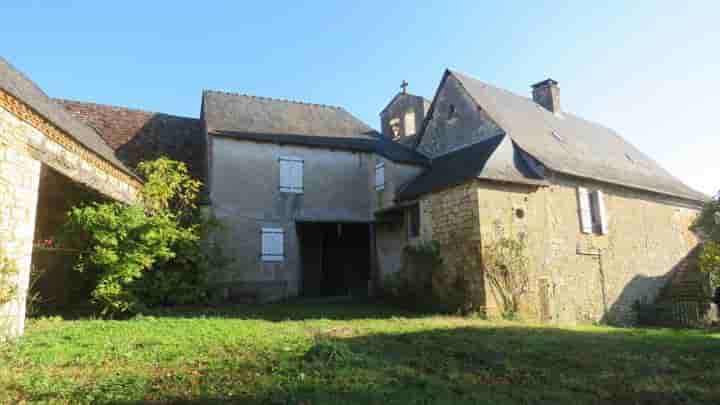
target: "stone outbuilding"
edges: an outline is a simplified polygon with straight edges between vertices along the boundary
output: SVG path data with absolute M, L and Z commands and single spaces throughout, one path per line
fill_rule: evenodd
M 43 232 L 43 225 L 58 223 L 54 215 L 57 184 L 63 184 L 64 200 L 70 200 L 90 190 L 97 195 L 129 203 L 133 202 L 141 183 L 131 170 L 117 158 L 114 151 L 107 145 L 96 131 L 73 117 L 69 112 L 49 98 L 39 87 L 3 59 L 0 59 L 0 246 L 6 259 L 12 262 L 17 273 L 3 282 L 17 285 L 15 298 L 0 307 L 0 334 L 19 335 L 24 331 L 25 302 L 34 246 Z

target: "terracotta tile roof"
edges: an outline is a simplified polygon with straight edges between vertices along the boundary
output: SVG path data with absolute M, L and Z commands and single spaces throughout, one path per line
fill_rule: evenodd
M 207 147 L 200 120 L 195 118 L 182 117 L 121 107 L 69 100 L 54 100 L 71 112 L 74 116 L 95 129 L 106 143 L 112 148 L 119 159 L 127 165 L 134 169 L 140 161 L 151 159 L 164 155 L 172 159 L 182 161 L 186 163 L 192 176 L 205 183 L 207 179 Z

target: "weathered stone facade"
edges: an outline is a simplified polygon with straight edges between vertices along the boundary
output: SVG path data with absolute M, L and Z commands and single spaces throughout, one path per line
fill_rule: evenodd
M 522 300 L 521 315 L 530 319 L 564 323 L 604 321 L 617 324 L 631 324 L 636 321 L 635 302 L 652 302 L 671 276 L 675 268 L 698 242 L 688 228 L 698 209 L 671 198 L 635 191 L 628 188 L 558 176 L 549 187 L 540 187 L 484 181 L 479 180 L 423 197 L 421 239 L 436 240 L 440 243 L 444 259 L 450 272 L 462 265 L 481 273 L 481 245 L 495 239 L 498 227 L 506 236 L 525 237 L 530 264 L 530 290 Z M 579 186 L 603 190 L 610 222 L 607 235 L 581 233 L 576 190 Z M 489 316 L 499 316 L 501 312 L 490 285 L 486 281 L 485 288 L 478 290 Z
M 41 166 L 40 162 L 19 152 L 11 147 L 0 138 L 0 241 L 7 258 L 15 262 L 17 273 L 16 281 L 17 285 L 16 299 L 0 308 L 0 337 L 5 335 L 14 336 L 22 334 L 24 328 L 26 291 L 29 279 L 38 193 Z
M 25 312 L 25 297 L 30 272 L 41 169 L 44 164 L 76 182 L 86 185 L 109 197 L 126 202 L 134 201 L 140 182 L 136 179 L 114 167 L 85 148 L 49 121 L 36 113 L 29 107 L 7 93 L 0 91 L 0 230 L 0 241 L 6 252 L 16 263 L 19 274 L 17 278 L 18 293 L 15 301 L 0 308 L 0 317 L 10 335 L 19 335 L 23 332 Z
M 242 294 L 246 291 L 261 300 L 269 300 L 298 295 L 301 281 L 300 246 L 297 229 L 297 222 L 354 223 L 370 223 L 373 213 L 373 178 L 375 158 L 369 153 L 245 141 L 222 137 L 214 137 L 213 147 L 211 199 L 215 216 L 223 223 L 223 230 L 216 236 L 232 262 L 222 270 L 213 273 L 214 284 L 227 286 Z M 284 155 L 303 159 L 303 193 L 281 193 L 279 160 Z M 277 227 L 284 230 L 284 260 L 279 262 L 265 262 L 261 260 L 261 243 L 260 232 L 263 227 Z

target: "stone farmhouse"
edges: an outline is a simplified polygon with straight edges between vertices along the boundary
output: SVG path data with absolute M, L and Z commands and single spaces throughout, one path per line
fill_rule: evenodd
M 217 91 L 203 91 L 199 119 L 68 100 L 50 99 L 35 84 L 5 61 L 0 62 L 0 243 L 19 264 L 21 293 L 26 289 L 34 243 L 56 230 L 64 210 L 88 190 L 102 197 L 131 202 L 142 182 L 132 171 L 137 162 L 163 155 L 187 162 L 193 175 L 205 183 L 203 203 L 225 226 L 216 236 L 232 262 L 212 274 L 212 285 L 229 301 L 269 301 L 298 296 L 314 297 L 372 293 L 388 276 L 403 267 L 405 246 L 437 240 L 446 266 L 455 270 L 468 266 L 482 268 L 482 246 L 500 230 L 526 239 L 532 276 L 522 309 L 526 316 L 548 322 L 634 322 L 633 303 L 653 300 L 698 241 L 687 228 L 707 197 L 682 183 L 611 129 L 585 120 L 561 109 L 558 83 L 550 79 L 532 85 L 532 98 L 520 96 L 454 71 L 445 71 L 432 101 L 406 92 L 407 82 L 380 113 L 380 133 L 342 108 Z M 1 310 L 15 334 L 22 332 L 24 305 L 21 298 Z M 500 311 L 492 290 L 486 281 L 477 298 L 491 315 Z

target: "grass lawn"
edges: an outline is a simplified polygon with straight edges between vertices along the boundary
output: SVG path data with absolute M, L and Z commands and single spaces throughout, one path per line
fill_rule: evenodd
M 446 316 L 421 316 L 364 303 L 290 303 L 261 306 L 246 306 L 207 311 L 202 315 L 167 312 L 125 321 L 43 319 L 30 321 L 26 336 L 15 344 L 0 346 L 0 403 L 102 403 L 125 404 L 153 403 L 326 404 L 460 404 L 464 403 L 513 404 L 667 404 L 720 403 L 720 334 L 654 329 L 622 329 L 596 326 L 552 327 L 522 323 L 477 320 Z

